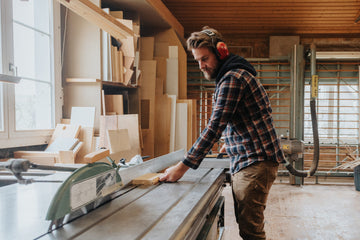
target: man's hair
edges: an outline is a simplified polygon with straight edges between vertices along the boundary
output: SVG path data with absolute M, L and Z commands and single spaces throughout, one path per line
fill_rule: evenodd
M 197 32 L 193 32 L 187 40 L 187 48 L 189 52 L 193 49 L 201 48 L 202 47 L 206 47 L 210 49 L 214 52 L 215 51 L 217 42 L 223 41 L 223 38 L 221 34 L 215 29 L 214 29 L 207 26 L 203 27 L 202 31 Z

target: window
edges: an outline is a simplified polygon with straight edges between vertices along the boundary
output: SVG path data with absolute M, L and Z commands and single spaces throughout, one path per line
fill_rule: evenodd
M 58 89 L 61 89 L 61 80 L 60 71 L 54 71 L 61 68 L 60 63 L 60 43 L 59 45 L 60 37 L 60 10 L 59 3 L 51 0 L 17 0 L 7 1 L 1 0 L 1 70 L 3 74 L 21 76 L 21 83 L 15 84 L 1 83 L 0 88 L 1 97 L 0 98 L 0 139 L 2 148 L 11 147 L 42 144 L 46 143 L 56 122 L 61 118 L 61 114 L 59 104 L 60 95 Z
M 360 140 L 359 127 L 360 127 L 359 90 L 359 62 L 355 62 L 343 61 L 344 62 L 319 61 L 317 64 L 317 73 L 319 77 L 319 92 L 316 109 L 317 113 L 319 138 L 321 156 L 318 169 L 321 171 L 328 171 L 335 167 L 348 158 L 346 154 L 350 153 L 354 156 L 358 156 L 358 148 Z M 304 140 L 308 147 L 306 152 L 304 161 L 306 166 L 310 166 L 312 161 L 312 152 L 313 140 L 309 102 L 310 98 L 310 84 L 305 84 L 305 113 Z M 310 82 L 310 69 L 306 73 L 306 82 Z

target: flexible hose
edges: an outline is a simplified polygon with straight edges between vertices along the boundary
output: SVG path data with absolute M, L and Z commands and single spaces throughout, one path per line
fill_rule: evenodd
M 287 162 L 286 162 L 285 166 L 290 173 L 295 176 L 302 177 L 308 177 L 313 176 L 317 169 L 319 160 L 319 143 L 318 128 L 318 124 L 316 114 L 316 102 L 314 98 L 310 100 L 310 107 L 311 113 L 312 127 L 313 133 L 314 147 L 313 160 L 310 171 L 297 170 L 293 167 L 291 163 Z

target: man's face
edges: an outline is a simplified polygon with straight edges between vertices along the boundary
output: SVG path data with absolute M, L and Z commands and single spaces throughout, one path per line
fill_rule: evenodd
M 199 63 L 199 67 L 202 72 L 203 72 L 206 79 L 209 80 L 216 78 L 216 76 L 218 65 L 218 61 L 215 54 L 210 50 L 206 47 L 200 47 L 202 48 L 192 49 L 192 53 L 194 57 L 195 60 Z

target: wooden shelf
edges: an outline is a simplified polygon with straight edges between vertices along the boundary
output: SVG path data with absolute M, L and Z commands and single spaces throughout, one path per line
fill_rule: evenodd
M 109 8 L 114 11 L 134 12 L 138 14 L 141 20 L 141 32 L 142 36 L 146 36 L 148 34 L 154 34 L 154 29 L 162 30 L 170 28 L 173 28 L 181 41 L 184 42 L 184 28 L 169 10 L 162 2 L 161 0 L 102 0 L 102 8 Z
M 68 83 L 102 83 L 102 85 L 109 86 L 119 87 L 129 89 L 134 89 L 138 88 L 138 86 L 126 85 L 124 83 L 118 82 L 103 81 L 99 79 L 85 78 L 67 78 L 66 81 Z

